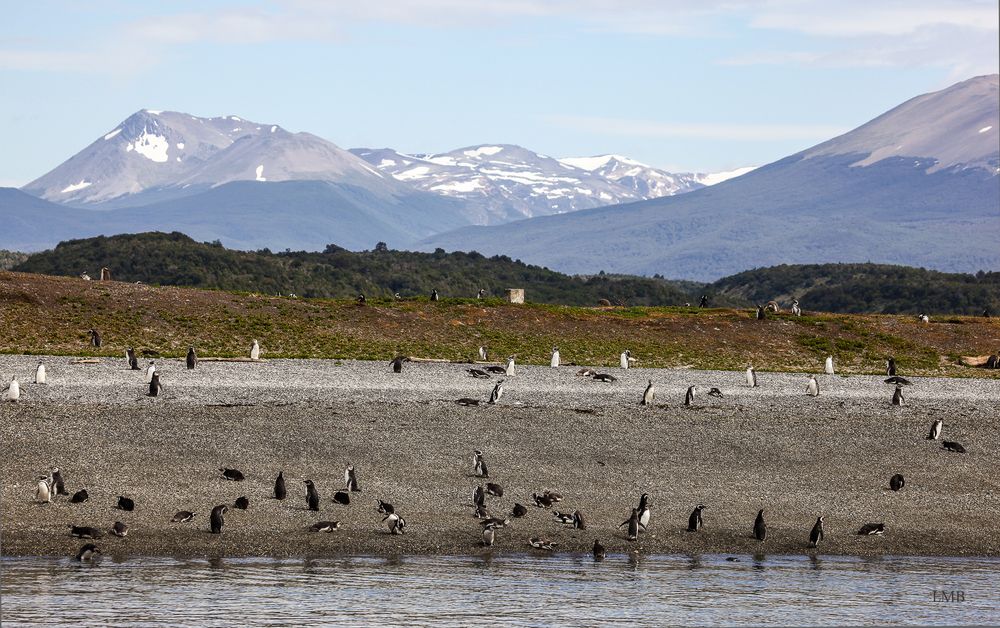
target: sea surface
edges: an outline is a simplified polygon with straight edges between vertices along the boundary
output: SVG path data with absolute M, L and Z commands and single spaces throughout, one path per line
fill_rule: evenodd
M 34 625 L 58 626 L 131 625 L 217 626 L 378 625 L 438 626 L 497 625 L 603 625 L 654 626 L 667 625 L 1000 624 L 1000 560 L 980 558 L 886 557 L 882 558 L 779 556 L 662 556 L 610 555 L 600 563 L 589 556 L 557 554 L 549 556 L 439 557 L 304 559 L 243 559 L 103 558 L 94 564 L 81 564 L 66 558 L 3 558 L 0 606 L 3 626 Z

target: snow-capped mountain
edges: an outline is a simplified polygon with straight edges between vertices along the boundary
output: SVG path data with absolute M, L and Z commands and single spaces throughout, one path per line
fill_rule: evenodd
M 424 191 L 462 199 L 478 210 L 475 219 L 478 224 L 497 224 L 517 219 L 572 212 L 577 210 L 674 195 L 704 187 L 699 174 L 673 174 L 618 155 L 556 159 L 516 145 L 497 144 L 466 147 L 440 154 L 404 154 L 388 148 L 382 149 L 356 148 L 351 151 L 385 173 Z

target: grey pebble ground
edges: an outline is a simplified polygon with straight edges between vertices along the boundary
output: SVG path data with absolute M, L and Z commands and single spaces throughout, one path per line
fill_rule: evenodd
M 82 542 L 69 536 L 68 524 L 108 528 L 119 519 L 131 528 L 125 539 L 106 536 L 98 542 L 107 555 L 299 556 L 525 552 L 532 535 L 553 539 L 561 550 L 586 552 L 598 538 L 612 551 L 658 552 L 974 555 L 1000 555 L 1000 380 L 913 378 L 903 407 L 890 406 L 892 390 L 880 377 L 820 375 L 821 396 L 807 397 L 805 374 L 759 373 L 760 388 L 747 388 L 742 372 L 604 368 L 620 380 L 608 385 L 575 375 L 579 367 L 518 366 L 497 406 L 461 407 L 453 402 L 461 396 L 487 400 L 495 381 L 469 378 L 462 364 L 410 363 L 397 375 L 385 363 L 321 360 L 267 360 L 259 362 L 203 362 L 192 372 L 179 360 L 156 360 L 164 388 L 162 397 L 147 398 L 142 372 L 127 371 L 124 358 L 83 365 L 63 356 L 0 356 L 0 377 L 5 384 L 15 374 L 23 386 L 20 402 L 0 404 L 3 555 L 73 554 Z M 505 516 L 516 501 L 529 507 L 528 515 L 499 532 L 493 549 L 480 547 L 480 527 L 471 507 L 473 449 L 484 450 L 493 481 L 505 487 L 503 498 L 487 498 L 491 514 Z M 90 501 L 71 505 L 64 496 L 42 506 L 33 500 L 36 478 L 54 464 L 62 469 L 70 493 L 86 487 Z M 550 511 L 531 506 L 530 494 L 550 488 L 566 498 L 553 509 L 585 512 L 588 530 L 559 525 Z M 630 543 L 618 527 L 644 491 L 652 496 L 652 520 L 648 531 Z M 245 494 L 251 502 L 246 512 L 230 508 L 222 535 L 208 534 L 209 509 Z M 409 523 L 405 536 L 390 536 L 375 509 L 376 498 L 392 502 Z M 332 502 L 347 463 L 355 465 L 362 490 L 347 507 Z M 944 419 L 943 439 L 959 441 L 968 449 L 965 455 L 942 451 L 941 442 L 924 440 L 932 420 Z M 321 512 L 306 511 L 302 478 L 314 479 L 322 498 Z M 807 549 L 808 533 L 819 514 L 825 515 L 827 538 L 817 551 Z M 698 502 L 706 504 L 704 531 L 686 533 L 687 516 Z M 763 544 L 750 537 L 757 509 L 764 508 L 770 534 Z M 858 537 L 855 531 L 866 522 L 886 522 L 884 537 Z M 283 502 L 270 497 L 277 471 L 284 470 L 289 494 Z M 343 528 L 328 535 L 307 530 L 319 520 L 340 520 Z M 656 387 L 655 406 L 641 407 L 638 403 L 649 378 Z M 243 483 L 223 480 L 218 467 L 236 467 L 247 476 Z M 46 363 L 49 384 L 32 384 L 37 361 Z M 134 513 L 114 509 L 118 494 L 135 499 Z M 197 513 L 191 524 L 169 523 L 178 509 Z M 694 408 L 682 406 L 688 385 L 701 389 Z M 899 472 L 907 479 L 902 492 L 889 491 L 889 478 Z M 704 395 L 714 385 L 725 394 L 720 400 Z

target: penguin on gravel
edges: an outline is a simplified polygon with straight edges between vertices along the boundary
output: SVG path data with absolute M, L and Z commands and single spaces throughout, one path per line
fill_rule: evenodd
M 654 388 L 653 383 L 651 379 L 649 379 L 648 384 L 642 396 L 641 405 L 652 405 L 654 398 Z
M 228 506 L 224 505 L 217 505 L 212 509 L 210 517 L 210 528 L 212 534 L 221 534 L 222 528 L 224 524 L 224 514 L 228 512 Z

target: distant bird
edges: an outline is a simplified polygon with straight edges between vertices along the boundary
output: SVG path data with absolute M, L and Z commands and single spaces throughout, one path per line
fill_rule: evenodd
M 706 295 L 702 295 L 699 302 L 699 306 L 700 308 L 704 308 L 708 306 L 708 299 Z
M 40 476 L 37 481 L 35 493 L 35 500 L 41 503 L 52 503 L 52 498 L 53 488 L 51 482 L 51 478 L 47 476 Z
M 889 377 L 893 377 L 897 375 L 896 365 L 893 357 L 888 357 L 886 360 L 886 375 Z
M 504 390 L 503 385 L 505 380 L 499 380 L 495 385 L 491 393 L 489 401 L 490 404 L 495 404 L 499 401 L 503 394 Z
M 752 365 L 747 368 L 746 373 L 746 382 L 749 387 L 758 387 L 758 382 L 756 372 Z
M 488 355 L 487 350 L 485 346 L 479 346 L 478 354 L 480 361 L 488 361 Z
M 595 539 L 592 551 L 592 554 L 595 559 L 600 560 L 604 559 L 606 556 L 606 550 L 605 545 L 601 544 L 600 540 Z
M 89 499 L 89 492 L 85 489 L 81 489 L 72 495 L 70 499 L 70 503 L 83 503 Z
M 696 532 L 703 528 L 702 510 L 707 506 L 699 504 L 694 509 L 689 517 L 687 531 L 692 532 Z
M 495 497 L 501 497 L 504 495 L 504 491 L 503 487 L 499 484 L 495 483 L 486 483 L 485 488 L 486 494 Z
M 819 516 L 810 533 L 809 538 L 809 546 L 813 548 L 817 547 L 819 542 L 824 538 L 824 516 Z
M 861 527 L 857 533 L 859 535 L 883 535 L 885 531 L 885 523 L 867 523 Z
M 559 367 L 560 363 L 560 355 L 558 347 L 553 347 L 550 358 L 550 367 L 555 368 Z
M 799 305 L 799 300 L 793 300 L 791 309 L 793 316 L 801 316 L 802 311 Z
M 576 376 L 591 377 L 598 373 L 593 369 L 587 368 L 583 368 L 576 372 Z
M 763 306 L 757 305 L 756 308 L 756 320 L 765 320 L 766 316 L 765 309 Z
M 484 458 L 484 455 L 482 451 L 477 449 L 473 451 L 474 455 L 473 459 L 474 465 L 474 472 L 477 477 L 489 477 L 488 468 Z
M 394 373 L 402 373 L 403 363 L 408 362 L 411 360 L 408 356 L 404 356 L 400 355 L 395 357 L 390 363 L 391 366 Z
M 116 503 L 116 508 L 129 512 L 134 511 L 135 507 L 135 503 L 133 499 L 123 496 L 119 496 Z
M 80 278 L 85 281 L 91 281 L 91 278 L 87 272 L 86 271 L 82 273 L 81 272 Z
M 286 498 L 287 493 L 285 483 L 283 476 L 283 471 L 279 471 L 279 473 L 275 480 L 274 487 L 274 495 L 275 499 L 282 500 Z
M 2 398 L 3 400 L 13 402 L 18 402 L 20 398 L 20 385 L 15 375 L 3 393 Z
M 824 372 L 828 375 L 835 375 L 834 369 L 833 356 L 827 356 L 824 366 Z
M 239 482 L 243 481 L 245 477 L 243 473 L 237 469 L 227 468 L 219 468 L 219 470 L 222 474 L 223 478 L 227 480 Z
M 155 361 L 150 361 L 145 371 L 145 383 L 148 384 L 152 381 L 153 374 L 156 370 Z
M 228 506 L 224 505 L 217 505 L 212 510 L 210 516 L 210 530 L 212 534 L 221 534 L 222 528 L 224 524 L 224 514 L 228 512 Z
M 959 453 L 966 453 L 966 450 L 963 445 L 957 442 L 953 441 L 943 441 L 943 449 L 954 452 Z
M 100 348 L 102 344 L 102 339 L 100 333 L 95 329 L 90 329 L 89 332 L 91 341 L 91 345 L 95 348 Z
M 490 374 L 482 370 L 474 368 L 467 369 L 467 371 L 471 376 L 475 378 L 486 379 L 491 378 Z
M 905 404 L 905 401 L 903 393 L 903 389 L 901 386 L 897 385 L 893 394 L 892 398 L 891 403 L 896 406 L 901 406 Z
M 350 492 L 360 492 L 361 490 L 359 487 L 354 466 L 352 465 L 348 465 L 345 470 L 344 475 L 346 490 Z
M 195 516 L 194 512 L 188 511 L 182 511 L 178 511 L 172 518 L 171 521 L 173 523 L 184 523 L 192 521 Z
M 767 534 L 767 529 L 764 517 L 764 510 L 760 509 L 755 520 L 753 527 L 753 536 L 759 541 L 765 541 Z
M 911 385 L 911 381 L 905 378 L 897 376 L 892 376 L 883 381 L 886 383 L 894 385 L 899 386 Z
M 495 527 L 491 526 L 487 526 L 483 528 L 482 535 L 482 544 L 487 547 L 489 547 L 493 545 L 495 541 Z
M 925 323 L 929 323 L 929 316 L 923 313 L 922 313 L 917 317 L 920 322 Z
M 307 488 L 306 503 L 307 501 L 307 508 L 312 511 L 319 511 L 320 497 L 318 492 L 312 480 L 306 479 L 304 482 Z
M 817 397 L 819 394 L 819 385 L 816 379 L 815 375 L 810 375 L 809 381 L 807 387 L 807 394 L 810 396 Z
M 401 300 L 402 298 L 399 292 L 395 292 L 397 293 L 394 293 L 394 299 L 397 300 Z
M 938 419 L 933 421 L 928 435 L 926 439 L 929 440 L 937 440 L 940 436 L 942 431 L 943 425 L 943 420 Z
M 644 532 L 647 529 L 651 515 L 649 504 L 649 495 L 646 493 L 642 493 L 639 502 L 637 509 L 639 518 L 638 521 L 639 525 Z
M 153 372 L 149 384 L 148 392 L 148 396 L 155 397 L 159 395 L 162 390 L 162 384 L 160 380 L 160 374 Z
M 192 370 L 196 367 L 198 360 L 197 356 L 193 347 L 189 347 L 189 349 L 186 358 L 186 365 L 188 370 Z
M 126 357 L 128 365 L 131 370 L 140 370 L 138 364 L 138 360 L 134 350 L 132 347 L 126 348 Z
M 437 290 L 433 289 L 431 294 L 430 296 L 430 300 L 435 302 L 439 300 L 439 294 Z
M 260 356 L 260 346 L 257 340 L 254 339 L 251 346 L 250 355 L 250 359 L 254 361 L 259 360 Z
M 390 513 L 383 520 L 387 525 L 389 532 L 394 535 L 400 535 L 404 534 L 405 527 L 406 523 L 405 520 L 396 513 Z
M 98 547 L 92 543 L 87 543 L 81 547 L 76 556 L 75 559 L 80 562 L 91 562 L 97 554 L 101 553 Z
M 654 387 L 651 379 L 649 379 L 648 384 L 642 396 L 641 405 L 649 405 L 653 403 L 654 397 Z
M 376 501 L 378 501 L 377 512 L 381 514 L 391 514 L 395 512 L 393 504 L 384 501 L 380 499 Z
M 627 539 L 630 541 L 636 541 L 639 533 L 639 513 L 637 508 L 632 508 L 631 514 L 629 518 L 618 526 L 619 528 L 627 526 Z
M 333 531 L 339 529 L 340 525 L 339 521 L 321 521 L 312 525 L 310 528 L 313 532 L 317 532 L 328 533 Z
M 239 496 L 234 502 L 234 507 L 243 510 L 247 510 L 249 505 L 249 501 L 248 497 L 244 496 Z
M 552 551 L 556 548 L 557 544 L 550 540 L 539 537 L 532 537 L 527 540 L 530 546 L 536 549 L 544 549 L 542 550 Z
M 128 533 L 128 528 L 126 524 L 120 521 L 116 521 L 113 525 L 109 530 L 110 533 L 115 536 L 120 538 L 125 537 Z
M 684 405 L 689 406 L 693 405 L 696 396 L 697 390 L 697 386 L 692 384 L 687 390 L 685 396 Z
M 890 479 L 890 489 L 893 491 L 898 491 L 905 487 L 905 480 L 903 475 L 899 474 L 894 474 Z
M 480 289 L 477 294 L 477 299 L 484 299 L 486 295 L 486 290 L 484 289 Z
M 712 387 L 707 394 L 710 396 L 717 398 L 722 398 L 723 394 L 720 389 L 716 387 Z
M 69 495 L 68 491 L 66 490 L 63 476 L 59 467 L 52 467 L 50 471 L 52 482 L 56 495 Z
M 512 355 L 508 357 L 507 363 L 505 369 L 505 374 L 508 376 L 513 376 L 515 369 L 515 357 L 516 356 Z
M 558 501 L 554 499 L 547 493 L 540 495 L 533 493 L 532 496 L 533 501 L 536 507 L 544 508 L 548 508 Z
M 350 505 L 350 493 L 346 491 L 337 491 L 334 493 L 333 500 L 334 502 L 341 505 Z
M 617 378 L 609 374 L 595 374 L 593 377 L 594 381 L 597 381 L 611 383 L 617 381 Z
M 515 503 L 513 507 L 512 512 L 513 517 L 518 518 L 524 517 L 528 513 L 528 509 L 520 503 Z
M 41 362 L 39 362 L 36 368 L 35 375 L 35 384 L 44 385 L 47 383 L 46 374 L 46 369 L 45 365 Z
M 635 361 L 631 354 L 630 350 L 627 349 L 620 354 L 620 368 L 625 369 L 629 368 L 631 362 Z

